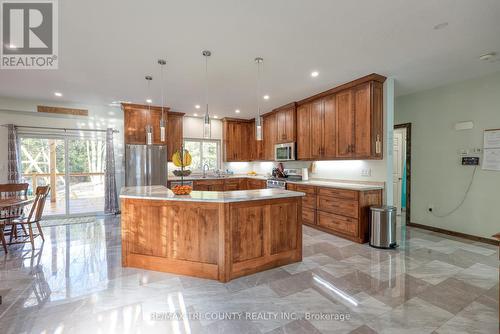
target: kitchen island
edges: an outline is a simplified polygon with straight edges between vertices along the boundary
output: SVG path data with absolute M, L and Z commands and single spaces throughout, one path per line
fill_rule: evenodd
M 234 191 L 194 191 L 189 195 L 176 195 L 164 186 L 153 186 L 149 187 L 124 187 L 121 192 L 122 266 L 132 267 L 206 278 L 227 282 L 235 278 L 302 260 L 302 215 L 301 200 L 305 193 L 278 189 L 269 189 Z

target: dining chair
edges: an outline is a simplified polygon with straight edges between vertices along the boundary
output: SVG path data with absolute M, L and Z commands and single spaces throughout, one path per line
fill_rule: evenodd
M 11 225 L 11 229 L 10 234 L 12 239 L 13 235 L 17 237 L 17 225 L 12 225 L 10 224 L 13 219 L 18 219 L 22 217 L 24 213 L 24 207 L 14 207 L 4 210 L 0 210 L 0 241 L 4 249 L 5 253 L 7 253 L 7 245 L 5 239 L 4 229 L 6 225 Z M 13 183 L 11 184 L 0 184 L 0 199 L 3 199 L 13 197 L 17 197 L 26 198 L 29 186 L 29 183 Z M 27 233 L 23 225 L 21 227 L 25 233 Z
M 29 213 L 27 217 L 23 217 L 16 219 L 11 220 L 9 224 L 14 226 L 19 225 L 23 226 L 26 225 L 28 229 L 28 233 L 20 237 L 24 239 L 20 241 L 10 242 L 10 244 L 14 244 L 25 243 L 30 242 L 34 249 L 34 238 L 40 236 L 44 242 L 45 239 L 40 224 L 42 217 L 46 199 L 50 191 L 50 186 L 39 186 L 36 190 L 35 199 Z M 33 225 L 35 225 L 38 233 L 34 233 L 33 229 Z

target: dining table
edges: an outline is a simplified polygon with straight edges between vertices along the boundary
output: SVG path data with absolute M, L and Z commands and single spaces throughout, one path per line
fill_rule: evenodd
M 35 199 L 35 196 L 16 196 L 12 197 L 0 198 L 0 212 L 9 210 L 9 211 L 14 208 L 23 207 L 29 205 L 33 203 Z M 1 213 L 0 215 L 0 220 L 1 218 Z

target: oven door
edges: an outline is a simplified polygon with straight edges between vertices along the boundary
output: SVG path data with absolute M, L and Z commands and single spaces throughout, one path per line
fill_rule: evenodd
M 294 150 L 295 144 L 293 143 L 288 143 L 284 144 L 276 144 L 275 147 L 275 161 L 284 161 L 295 160 L 295 148 Z

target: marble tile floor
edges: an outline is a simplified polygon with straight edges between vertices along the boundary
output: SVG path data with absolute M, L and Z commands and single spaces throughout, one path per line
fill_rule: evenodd
M 45 227 L 46 240 L 43 245 L 39 239 L 33 252 L 28 245 L 13 246 L 9 254 L 0 253 L 0 333 L 266 333 L 498 333 L 498 315 L 499 265 L 497 249 L 492 246 L 404 226 L 399 228 L 400 247 L 395 250 L 380 250 L 357 244 L 304 226 L 304 257 L 302 262 L 237 279 L 225 284 L 213 281 L 163 273 L 121 267 L 120 228 L 118 217 L 81 221 L 68 225 Z

